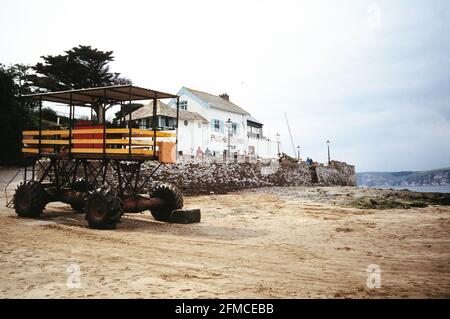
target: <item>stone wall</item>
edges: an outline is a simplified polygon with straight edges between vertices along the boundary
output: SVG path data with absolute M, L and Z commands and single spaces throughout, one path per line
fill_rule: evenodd
M 353 165 L 349 165 L 343 162 L 331 161 L 329 166 L 325 166 L 319 165 L 316 169 L 318 178 L 318 182 L 320 185 L 329 186 L 337 185 L 342 186 L 356 186 L 356 177 L 355 168 Z
M 195 195 L 215 193 L 224 193 L 243 189 L 270 186 L 293 186 L 312 185 L 312 177 L 315 172 L 305 163 L 296 163 L 286 162 L 284 163 L 272 162 L 268 164 L 259 162 L 253 163 L 220 163 L 196 161 L 190 162 L 183 162 L 161 166 L 154 176 L 153 180 L 170 183 L 180 188 L 184 195 Z M 355 171 L 353 166 L 340 162 L 333 161 L 329 166 L 324 166 L 320 165 L 316 167 L 316 171 L 318 183 L 313 185 L 326 185 L 329 186 L 333 185 L 352 186 L 356 185 Z M 148 162 L 142 165 L 144 174 L 153 171 L 158 164 L 153 162 Z
M 175 185 L 186 195 L 195 195 L 216 193 L 220 194 L 243 189 L 273 186 L 307 186 L 312 185 L 331 186 L 335 185 L 346 186 L 356 186 L 356 176 L 354 166 L 341 162 L 333 161 L 327 166 L 320 164 L 309 167 L 304 161 L 300 163 L 271 161 L 239 162 L 226 162 L 211 160 L 192 159 L 188 161 L 184 159 L 175 164 L 167 164 L 160 167 L 151 179 L 154 183 L 165 182 Z M 159 164 L 155 161 L 143 162 L 140 175 L 141 181 L 146 180 Z M 107 183 L 117 188 L 118 179 L 116 172 L 108 165 Z M 41 163 L 43 168 L 47 167 L 50 161 L 43 159 Z M 83 169 L 79 167 L 77 176 L 83 176 Z M 144 191 L 148 192 L 154 185 L 150 184 Z M 38 178 L 42 174 L 43 170 L 39 169 L 37 174 Z

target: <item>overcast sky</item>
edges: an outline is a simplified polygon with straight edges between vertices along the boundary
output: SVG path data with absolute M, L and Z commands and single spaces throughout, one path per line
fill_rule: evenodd
M 322 162 L 326 161 L 326 140 L 330 139 L 332 158 L 355 164 L 358 171 L 401 170 L 423 170 L 450 166 L 450 1 L 407 0 L 371 1 L 287 1 L 277 0 L 171 1 L 126 1 L 0 0 L 0 64 L 18 63 L 35 64 L 42 55 L 57 54 L 80 44 L 92 46 L 102 50 L 113 50 L 116 56 L 111 69 L 131 79 L 136 85 L 174 93 L 184 86 L 215 94 L 228 93 L 232 101 L 247 110 L 264 124 L 265 131 L 270 138 L 277 132 L 281 133 L 283 151 L 293 153 L 284 115 L 288 114 L 295 145 L 301 145 L 302 158 L 308 156 Z

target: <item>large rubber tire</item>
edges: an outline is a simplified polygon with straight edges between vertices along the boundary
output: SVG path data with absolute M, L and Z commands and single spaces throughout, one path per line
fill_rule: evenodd
M 87 193 L 93 190 L 94 190 L 95 187 L 93 183 L 84 179 L 85 178 L 79 178 L 70 186 L 73 190 L 78 192 Z M 85 204 L 84 202 L 78 203 L 79 202 L 70 204 L 71 208 L 77 213 L 84 213 L 84 208 Z
M 104 186 L 93 191 L 87 198 L 84 208 L 86 215 L 85 217 L 90 228 L 97 229 L 114 229 L 119 221 L 123 213 L 122 210 L 122 204 L 120 198 L 108 187 Z
M 16 212 L 18 216 L 23 217 L 39 217 L 45 207 L 46 203 L 46 192 L 40 182 L 34 181 L 27 181 L 21 183 L 16 190 L 14 197 L 14 207 Z
M 183 199 L 181 193 L 175 186 L 168 184 L 159 184 L 151 193 L 150 198 L 158 198 L 162 199 L 164 203 L 162 206 L 156 207 L 150 209 L 151 213 L 156 220 L 166 222 L 170 221 L 171 212 L 175 210 L 183 208 Z
M 71 207 L 74 212 L 79 213 L 84 213 L 84 209 L 85 203 L 74 203 L 70 204 Z

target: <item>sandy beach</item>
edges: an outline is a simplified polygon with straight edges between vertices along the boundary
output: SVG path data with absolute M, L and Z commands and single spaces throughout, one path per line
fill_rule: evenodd
M 150 214 L 124 215 L 116 230 L 101 231 L 87 228 L 84 216 L 73 212 L 68 205 L 56 203 L 49 204 L 41 218 L 35 220 L 16 217 L 14 210 L 4 207 L 4 193 L 0 210 L 0 297 L 7 298 L 225 298 L 450 298 L 450 207 L 432 205 L 422 208 L 398 209 L 360 209 L 347 206 L 349 200 L 362 196 L 376 196 L 387 191 L 360 189 L 353 187 L 291 187 L 287 188 L 263 188 L 222 195 L 187 197 L 184 204 L 188 208 L 200 208 L 202 212 L 202 223 L 189 225 L 167 224 L 155 221 Z M 381 271 L 381 288 L 367 287 L 367 266 L 377 264 Z M 79 286 L 70 284 L 79 281 Z

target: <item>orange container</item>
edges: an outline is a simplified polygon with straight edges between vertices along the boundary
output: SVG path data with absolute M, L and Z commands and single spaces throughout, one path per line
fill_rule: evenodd
M 165 163 L 169 164 L 172 163 L 176 163 L 176 144 L 172 142 L 158 142 L 159 154 L 158 158 L 160 163 Z

